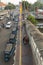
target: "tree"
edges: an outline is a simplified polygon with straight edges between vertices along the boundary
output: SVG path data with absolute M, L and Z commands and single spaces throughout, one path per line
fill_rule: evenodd
M 24 8 L 29 10 L 30 11 L 34 11 L 36 7 L 40 9 L 43 9 L 43 4 L 38 1 L 33 4 L 31 4 L 26 1 L 22 1 L 22 7 L 24 11 Z M 25 5 L 25 6 L 24 7 L 24 5 Z
M 15 9 L 15 5 L 11 3 L 7 3 L 9 4 L 4 8 L 7 9 Z
M 22 7 L 24 11 L 24 8 L 30 10 L 31 8 L 31 4 L 26 1 L 22 1 Z
M 33 6 L 32 8 L 34 11 L 35 7 L 38 7 L 39 9 L 43 9 L 43 4 L 37 1 L 38 2 L 36 2 L 31 6 Z
M 36 20 L 35 19 L 33 16 L 29 15 L 27 18 L 27 20 L 29 20 L 35 25 L 39 22 Z

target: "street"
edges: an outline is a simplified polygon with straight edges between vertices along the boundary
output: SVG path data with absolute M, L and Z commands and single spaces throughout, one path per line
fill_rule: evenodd
M 34 65 L 35 65 L 35 63 L 32 53 L 31 46 L 29 44 L 25 45 L 23 44 L 23 40 L 21 43 L 21 51 L 20 50 L 20 37 L 19 39 L 20 33 L 20 29 L 18 32 L 18 36 L 17 47 L 16 52 L 15 65 Z M 23 39 L 24 35 L 26 34 L 24 30 L 25 27 L 23 27 L 22 31 L 22 41 Z M 21 60 L 21 64 L 20 64 L 20 60 Z M 21 53 L 20 55 L 20 51 Z M 20 58 L 21 56 L 21 59 Z
M 30 0 L 16 0 L 18 1 L 14 0 L 0 0 L 0 65 L 43 65 L 43 0 L 32 0 L 34 1 Z
M 4 60 L 4 53 L 6 42 L 8 42 L 11 32 L 13 27 L 10 29 L 2 28 L 0 32 L 0 65 L 12 65 L 14 61 L 13 58 L 12 56 L 10 60 L 10 61 L 6 63 Z M 4 23 L 5 23 L 5 22 L 4 21 Z
M 11 21 L 12 23 L 12 27 L 10 29 L 2 28 L 0 32 L 0 65 L 35 65 L 34 60 L 32 53 L 31 46 L 30 47 L 29 43 L 26 45 L 24 45 L 23 40 L 24 35 L 26 34 L 25 27 L 23 26 L 21 33 L 22 33 L 21 36 L 22 34 L 21 43 L 20 45 L 20 33 L 19 22 L 18 25 L 19 30 L 17 32 L 17 39 L 16 43 L 17 41 L 16 46 L 16 50 L 14 51 L 15 53 L 10 59 L 8 62 L 5 62 L 4 59 L 4 52 L 6 44 L 7 40 L 8 41 L 11 34 L 13 28 L 17 26 L 17 24 L 15 24 L 15 21 L 9 20 L 8 21 Z M 0 25 L 2 23 L 6 24 L 7 20 L 6 19 L 5 19 L 1 21 L 0 20 Z

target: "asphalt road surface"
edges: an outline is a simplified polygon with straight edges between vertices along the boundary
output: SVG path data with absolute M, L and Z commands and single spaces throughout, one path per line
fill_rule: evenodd
M 4 52 L 6 43 L 8 40 L 10 36 L 11 32 L 14 27 L 16 27 L 16 23 L 15 25 L 13 20 L 12 23 L 13 26 L 9 29 L 3 28 L 1 28 L 0 33 L 0 65 L 13 65 L 14 63 L 14 54 L 8 62 L 6 62 L 4 60 Z M 1 26 L 3 22 L 5 24 L 9 21 L 11 20 L 7 20 L 5 17 L 3 20 L 0 20 L 0 24 Z M 15 16 L 16 15 L 15 11 L 16 12 L 15 10 L 14 14 L 15 12 Z M 17 12 L 17 13 L 18 13 L 19 12 Z
M 2 28 L 0 32 L 0 65 L 13 65 L 14 61 L 14 56 L 12 56 L 10 60 L 7 62 L 4 61 L 4 52 L 6 43 L 8 40 L 10 36 L 11 32 L 14 27 L 14 25 L 15 25 L 13 21 L 12 22 L 13 24 L 11 25 L 13 25 L 10 29 Z M 6 22 L 6 20 L 2 20 L 1 22 L 0 20 L 0 25 L 3 21 L 4 25 Z
M 23 44 L 23 41 L 21 42 L 21 51 L 20 51 L 20 30 L 18 31 L 18 41 L 17 40 L 16 57 L 15 57 L 15 65 L 35 65 L 35 62 L 32 54 L 31 46 L 29 44 L 25 45 Z M 25 33 L 24 28 L 22 29 L 22 40 L 23 40 L 23 38 L 26 33 Z M 20 54 L 20 52 L 22 53 Z M 21 58 L 21 59 L 20 59 Z M 21 61 L 20 60 L 21 60 Z M 20 64 L 21 63 L 21 64 Z
M 28 43 L 28 45 L 24 45 L 22 40 L 21 44 L 21 51 L 20 50 L 20 30 L 18 30 L 17 37 L 17 43 L 15 56 L 13 55 L 9 61 L 7 62 L 4 61 L 4 55 L 5 45 L 9 38 L 11 33 L 12 29 L 14 26 L 14 22 L 12 22 L 13 24 L 12 23 L 13 27 L 12 28 L 8 29 L 2 28 L 0 32 L 0 65 L 13 65 L 13 64 L 17 65 L 35 65 L 32 53 L 31 46 L 30 47 Z M 24 30 L 24 28 L 23 26 L 22 33 L 22 39 L 23 39 L 24 34 L 26 34 Z M 0 21 L 0 23 L 3 22 L 5 23 L 7 22 L 4 20 L 2 21 Z M 21 64 L 20 64 L 20 60 L 21 60 Z M 20 51 L 21 53 L 20 55 Z M 20 58 L 21 56 L 21 59 Z M 14 59 L 15 58 L 15 61 Z M 4 22 L 4 21 L 5 21 L 5 22 Z

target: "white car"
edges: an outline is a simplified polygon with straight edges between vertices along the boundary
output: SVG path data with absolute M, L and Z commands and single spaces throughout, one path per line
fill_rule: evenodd
M 4 26 L 7 28 L 11 28 L 12 24 L 13 23 L 9 22 Z
M 5 17 L 0 17 L 0 20 L 3 20 L 4 18 Z

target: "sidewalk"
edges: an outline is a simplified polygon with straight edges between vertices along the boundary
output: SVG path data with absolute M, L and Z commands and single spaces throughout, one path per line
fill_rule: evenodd
M 28 45 L 24 45 L 22 41 L 21 45 L 22 49 L 21 50 L 21 64 L 19 64 L 20 58 L 20 43 L 19 32 L 18 33 L 18 40 L 16 53 L 16 60 L 15 65 L 35 65 L 32 53 L 31 47 L 30 47 L 28 43 Z M 24 29 L 22 33 L 22 39 L 24 34 L 25 34 Z
M 26 45 L 22 44 L 22 65 L 35 65 L 33 63 L 33 59 L 32 54 L 31 47 L 28 46 L 30 45 Z

